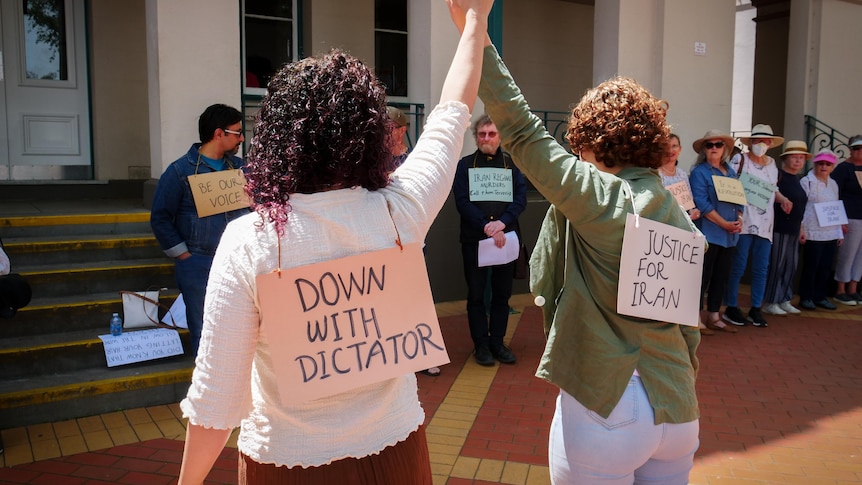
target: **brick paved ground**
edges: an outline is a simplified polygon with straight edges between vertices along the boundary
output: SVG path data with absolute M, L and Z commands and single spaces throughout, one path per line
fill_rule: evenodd
M 699 353 L 701 364 L 697 388 L 701 405 L 701 446 L 696 457 L 690 483 L 715 485 L 734 484 L 862 484 L 862 309 L 841 308 L 839 312 L 807 312 L 797 317 L 771 317 L 769 328 L 742 327 L 739 333 L 704 337 Z M 527 484 L 547 483 L 547 436 L 556 394 L 555 388 L 533 377 L 543 343 L 539 309 L 529 308 L 510 320 L 517 325 L 510 345 L 519 357 L 518 365 L 481 368 L 472 362 L 465 316 L 459 315 L 440 318 L 452 361 L 438 378 L 419 375 L 420 396 L 425 406 L 436 483 L 452 485 L 504 483 Z M 182 453 L 182 441 L 162 438 L 0 468 L 0 484 L 174 484 Z M 235 483 L 236 449 L 227 447 L 207 483 Z M 21 435 L 17 430 L 3 430 L 8 450 L 10 438 Z M 468 413 L 468 418 L 459 417 L 452 409 Z M 31 435 L 31 448 L 38 449 Z

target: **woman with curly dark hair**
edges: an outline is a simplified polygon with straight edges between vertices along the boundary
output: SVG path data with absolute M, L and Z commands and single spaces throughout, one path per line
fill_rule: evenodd
M 239 426 L 239 483 L 368 484 L 432 484 L 431 471 L 415 375 L 410 368 L 403 374 L 351 388 L 330 390 L 321 397 L 294 399 L 300 389 L 284 385 L 287 374 L 278 363 L 285 356 L 288 342 L 278 338 L 279 326 L 304 329 L 313 324 L 302 313 L 275 315 L 261 311 L 287 295 L 272 296 L 263 282 L 267 276 L 296 268 L 386 250 L 398 244 L 419 246 L 448 195 L 478 87 L 482 44 L 492 0 L 448 0 L 452 12 L 469 18 L 442 89 L 440 104 L 429 114 L 424 132 L 404 164 L 390 174 L 386 140 L 389 129 L 383 86 L 363 62 L 339 50 L 284 66 L 270 82 L 261 108 L 249 156 L 246 189 L 255 212 L 231 222 L 221 238 L 208 283 L 202 339 L 191 386 L 180 407 L 189 421 L 179 483 L 202 483 L 235 427 Z M 333 349 L 329 372 L 342 374 L 357 364 L 344 356 L 338 360 Z M 361 325 L 370 325 L 363 312 Z
M 686 483 L 698 442 L 698 406 L 695 391 L 696 349 L 701 338 L 694 320 L 691 327 L 623 315 L 617 312 L 621 254 L 628 213 L 690 232 L 702 241 L 696 228 L 662 184 L 655 170 L 662 162 L 670 132 L 665 118 L 666 105 L 631 78 L 615 77 L 588 91 L 571 112 L 566 138 L 577 157 L 566 151 L 546 130 L 540 119 L 534 116 L 493 46 L 487 38 L 479 94 L 515 163 L 553 205 L 545 219 L 531 261 L 531 291 L 543 305 L 547 343 L 536 375 L 560 387 L 549 439 L 549 461 L 552 483 Z

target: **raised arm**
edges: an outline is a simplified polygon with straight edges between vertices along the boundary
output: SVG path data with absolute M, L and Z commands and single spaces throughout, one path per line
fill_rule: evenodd
M 472 113 L 475 102 L 481 74 L 482 58 L 482 51 L 487 41 L 487 18 L 493 4 L 493 0 L 446 0 L 453 21 L 462 33 L 458 46 L 442 88 L 440 102 L 453 101 L 458 101 L 467 105 Z

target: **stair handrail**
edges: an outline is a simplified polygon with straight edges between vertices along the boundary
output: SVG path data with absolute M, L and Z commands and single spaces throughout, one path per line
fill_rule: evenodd
M 815 153 L 824 148 L 828 148 L 835 152 L 839 160 L 847 159 L 850 155 L 850 151 L 848 143 L 850 136 L 847 135 L 824 122 L 810 115 L 805 115 L 806 140 L 810 153 Z

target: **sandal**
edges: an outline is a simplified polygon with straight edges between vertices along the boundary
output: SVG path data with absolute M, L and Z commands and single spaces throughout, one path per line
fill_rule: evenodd
M 420 371 L 420 373 L 432 377 L 436 377 L 440 375 L 441 374 L 441 370 L 437 367 L 431 367 L 431 368 Z
M 731 333 L 737 333 L 737 329 L 732 326 L 725 324 L 723 326 L 719 326 L 716 324 L 720 322 L 723 323 L 720 319 L 713 321 L 709 321 L 705 322 L 705 326 L 709 329 L 715 331 Z

